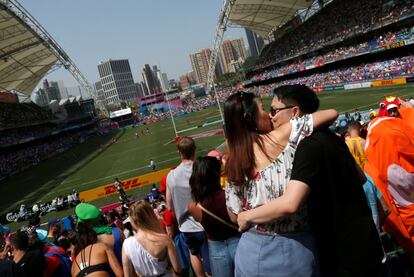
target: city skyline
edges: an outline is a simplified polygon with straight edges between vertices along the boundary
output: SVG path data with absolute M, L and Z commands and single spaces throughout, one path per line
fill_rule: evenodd
M 178 80 L 179 76 L 191 70 L 191 63 L 188 56 L 202 48 L 211 48 L 220 11 L 222 0 L 217 0 L 205 2 L 197 2 L 189 0 L 178 1 L 171 5 L 166 6 L 164 1 L 139 1 L 125 0 L 121 6 L 117 3 L 94 0 L 85 1 L 58 2 L 49 0 L 39 1 L 20 0 L 20 2 L 56 40 L 77 65 L 88 81 L 93 84 L 100 79 L 96 66 L 99 62 L 111 59 L 117 60 L 126 58 L 130 61 L 134 82 L 138 83 L 143 80 L 139 73 L 142 65 L 147 64 L 157 65 L 161 72 L 166 73 L 169 78 Z M 61 69 L 44 77 L 50 80 L 63 80 L 67 87 L 77 86 L 76 82 L 67 71 Z M 226 33 L 226 38 L 237 38 L 241 37 L 246 41 L 243 29 L 239 28 L 230 28 Z M 65 11 L 63 17 L 61 11 Z

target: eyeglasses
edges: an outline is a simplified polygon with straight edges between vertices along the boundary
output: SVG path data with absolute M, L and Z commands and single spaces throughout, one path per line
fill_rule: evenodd
M 270 108 L 270 112 L 271 116 L 274 116 L 279 112 L 286 109 L 292 108 L 295 106 L 288 106 L 280 108 L 275 108 L 271 106 Z

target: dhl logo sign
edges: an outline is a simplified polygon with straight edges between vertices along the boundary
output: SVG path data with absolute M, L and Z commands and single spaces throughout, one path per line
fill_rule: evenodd
M 160 182 L 162 177 L 166 176 L 172 168 L 168 168 L 163 170 L 162 170 L 135 177 L 122 181 L 124 190 L 126 191 L 142 186 L 151 185 Z M 80 192 L 80 197 L 82 201 L 87 202 L 108 196 L 117 193 L 117 191 L 113 183 L 111 183 L 86 191 Z
M 395 79 L 383 80 L 375 81 L 371 82 L 372 86 L 376 87 L 379 86 L 398 85 L 399 84 L 406 84 L 406 79 L 404 78 L 399 78 Z

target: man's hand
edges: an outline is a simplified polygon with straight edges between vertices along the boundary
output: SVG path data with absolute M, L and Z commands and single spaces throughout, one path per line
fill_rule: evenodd
M 239 213 L 237 217 L 237 222 L 239 226 L 239 232 L 242 232 L 249 228 L 250 224 L 251 224 L 249 220 L 248 219 L 249 211 L 244 211 L 240 213 Z

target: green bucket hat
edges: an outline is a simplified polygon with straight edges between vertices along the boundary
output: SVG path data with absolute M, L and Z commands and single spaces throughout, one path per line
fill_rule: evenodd
M 85 222 L 85 221 L 89 222 L 93 222 L 100 218 L 101 212 L 96 206 L 86 203 L 81 203 L 77 205 L 75 209 L 75 213 L 76 213 L 78 222 Z
M 101 234 L 106 234 L 111 235 L 112 233 L 112 227 L 106 226 L 100 226 L 99 222 L 101 214 L 101 212 L 96 206 L 86 203 L 81 203 L 76 206 L 75 211 L 76 214 L 78 219 L 76 220 L 79 222 L 86 222 L 92 225 L 92 227 L 98 235 Z

